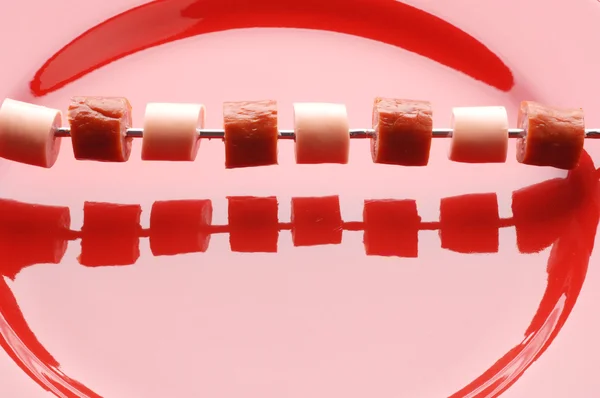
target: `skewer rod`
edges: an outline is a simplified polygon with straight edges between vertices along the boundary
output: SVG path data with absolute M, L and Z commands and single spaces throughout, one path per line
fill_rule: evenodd
M 342 230 L 347 231 L 361 232 L 365 230 L 365 223 L 362 221 L 344 221 L 342 224 Z M 224 234 L 231 233 L 231 227 L 228 225 L 208 225 L 204 231 L 212 235 L 215 234 Z M 420 231 L 436 231 L 441 230 L 442 227 L 439 221 L 428 221 L 420 222 L 417 228 Z M 507 228 L 515 226 L 514 220 L 511 216 L 510 218 L 502 218 L 498 221 L 497 228 Z M 67 239 L 72 241 L 81 239 L 83 235 L 81 231 L 72 230 L 65 231 L 66 240 Z M 279 222 L 277 228 L 278 231 L 291 231 L 293 226 L 292 222 Z M 151 234 L 151 229 L 141 229 L 139 235 L 140 238 L 148 238 Z
M 224 139 L 224 130 L 220 129 L 198 129 L 199 138 L 206 139 Z M 374 129 L 350 129 L 349 134 L 351 139 L 366 139 L 371 138 L 374 134 Z M 452 136 L 452 129 L 448 128 L 433 129 L 432 138 L 448 138 Z M 284 140 L 295 140 L 295 135 L 294 130 L 279 130 L 279 139 Z M 143 129 L 139 128 L 130 128 L 126 133 L 128 137 L 139 138 L 143 138 Z M 600 139 L 600 129 L 586 129 L 585 134 L 585 138 Z M 508 129 L 509 138 L 519 138 L 524 136 L 524 129 Z M 66 127 L 58 128 L 55 134 L 56 137 L 70 137 L 70 128 Z

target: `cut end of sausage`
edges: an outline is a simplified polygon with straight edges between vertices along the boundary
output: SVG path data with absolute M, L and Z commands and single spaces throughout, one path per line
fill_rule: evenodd
M 277 102 L 273 100 L 225 102 L 223 106 L 224 124 L 225 162 L 225 167 L 229 169 L 236 168 L 265 166 L 278 164 L 278 119 Z
M 77 160 L 88 160 L 106 162 L 125 162 L 129 160 L 133 139 L 125 134 L 132 125 L 132 106 L 125 97 L 86 97 L 80 96 L 72 98 L 68 111 L 68 118 L 71 129 L 71 133 L 74 155 Z
M 371 155 L 374 163 L 408 166 L 426 166 L 428 163 L 431 145 L 433 125 L 431 103 L 427 101 L 397 99 L 377 97 L 374 102 L 372 117 L 374 135 L 371 139 Z
M 584 113 L 582 109 L 568 108 L 561 108 L 545 105 L 532 101 L 523 101 L 520 106 L 518 116 L 518 126 L 524 130 L 524 137 L 518 139 L 516 156 L 518 163 L 537 166 L 546 166 L 569 170 L 573 169 L 578 165 L 584 146 L 585 134 Z

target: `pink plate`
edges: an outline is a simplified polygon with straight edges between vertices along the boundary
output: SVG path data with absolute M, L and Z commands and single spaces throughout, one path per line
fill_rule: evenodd
M 413 168 L 373 165 L 367 140 L 352 141 L 349 165 L 294 165 L 293 142 L 280 142 L 279 166 L 225 170 L 222 141 L 203 141 L 196 163 L 141 162 L 139 140 L 128 164 L 76 162 L 67 138 L 56 166 L 49 170 L 1 161 L 0 170 L 0 306 L 0 397 L 65 397 L 152 398 L 160 397 L 265 398 L 509 397 L 586 398 L 600 395 L 600 271 L 600 254 L 593 249 L 598 227 L 600 143 L 586 139 L 586 154 L 574 172 L 518 165 L 513 141 L 506 165 L 471 165 L 448 162 L 448 140 L 434 140 L 429 167 Z M 434 105 L 434 127 L 449 127 L 452 106 L 501 105 L 507 107 L 514 128 L 519 101 L 529 99 L 560 106 L 584 107 L 587 127 L 600 127 L 600 80 L 597 75 L 600 5 L 593 0 L 555 2 L 504 0 L 409 1 L 410 5 L 389 0 L 162 0 L 137 8 L 140 0 L 24 0 L 4 3 L 0 14 L 1 52 L 0 96 L 66 109 L 72 95 L 128 96 L 134 107 L 134 126 L 141 126 L 146 102 L 201 102 L 207 106 L 207 128 L 221 128 L 223 101 L 273 99 L 279 102 L 280 128 L 291 129 L 293 101 L 341 102 L 347 105 L 352 128 L 370 127 L 374 96 L 430 100 Z M 70 211 L 71 233 L 24 234 L 5 222 L 15 213 L 9 199 L 34 221 L 46 214 L 35 204 L 61 206 Z M 166 223 L 149 225 L 155 201 L 207 200 L 212 210 L 213 235 L 197 234 L 172 221 L 200 217 L 198 209 L 167 202 Z M 86 202 L 86 221 L 104 221 L 106 228 L 81 235 Z M 129 204 L 119 216 L 110 204 Z M 290 226 L 293 203 L 296 218 L 306 218 Z

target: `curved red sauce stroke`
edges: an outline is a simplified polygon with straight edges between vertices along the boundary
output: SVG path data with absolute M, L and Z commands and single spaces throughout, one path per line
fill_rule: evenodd
M 102 397 L 77 381 L 64 374 L 61 370 L 58 362 L 39 341 L 27 323 L 15 297 L 5 279 L 0 276 L 0 345 L 11 358 L 21 369 L 27 375 L 45 390 L 53 392 L 57 396 L 63 396 L 71 398 L 100 398 Z
M 459 391 L 450 396 L 450 398 L 487 398 L 497 397 L 513 385 L 532 364 L 547 350 L 561 330 L 575 305 L 586 277 L 589 261 L 593 248 L 600 216 L 599 198 L 600 194 L 598 180 L 600 176 L 599 170 L 595 170 L 592 159 L 584 151 L 579 167 L 568 174 L 567 179 L 580 201 L 569 225 L 553 245 L 547 265 L 548 278 L 547 287 L 536 313 L 525 333 L 523 341 L 514 347 L 480 376 Z
M 157 0 L 129 10 L 103 22 L 87 31 L 72 41 L 54 55 L 38 70 L 30 84 L 30 88 L 34 96 L 43 96 L 60 88 L 105 65 L 142 50 L 201 34 L 243 28 L 295 28 L 330 31 L 357 36 L 393 45 L 424 56 L 503 91 L 509 91 L 514 85 L 514 79 L 511 71 L 497 55 L 476 39 L 453 25 L 429 13 L 394 0 L 255 0 L 251 1 L 231 0 Z

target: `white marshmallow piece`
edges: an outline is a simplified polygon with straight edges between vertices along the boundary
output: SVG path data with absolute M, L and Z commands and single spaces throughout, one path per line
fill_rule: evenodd
M 461 107 L 453 108 L 452 121 L 453 132 L 448 156 L 451 161 L 466 163 L 502 163 L 506 162 L 508 147 L 508 118 L 506 108 L 499 106 L 490 106 L 486 107 Z
M 205 107 L 201 104 L 173 103 L 150 103 L 146 106 L 144 122 L 144 130 L 142 142 L 142 160 L 151 161 L 195 161 L 200 143 L 197 129 L 204 129 L 205 117 Z

